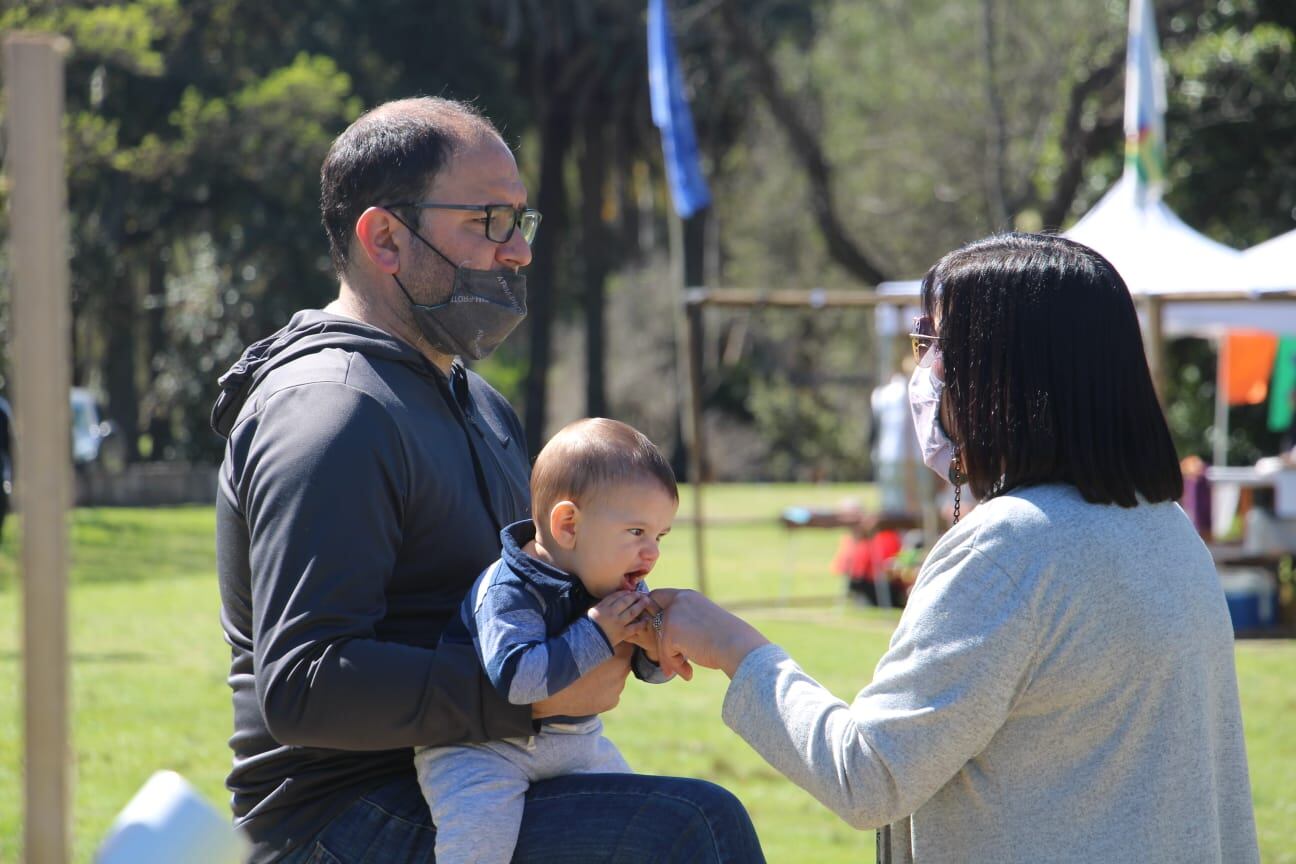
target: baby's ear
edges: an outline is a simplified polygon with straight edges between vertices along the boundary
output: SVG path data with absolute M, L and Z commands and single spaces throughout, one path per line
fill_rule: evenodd
M 580 520 L 580 512 L 578 506 L 570 500 L 565 500 L 557 503 L 551 508 L 549 516 L 549 531 L 554 540 L 560 547 L 569 550 L 575 548 L 577 528 Z

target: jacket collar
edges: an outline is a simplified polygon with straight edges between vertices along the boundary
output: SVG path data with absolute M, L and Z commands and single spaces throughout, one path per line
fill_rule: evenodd
M 510 524 L 501 531 L 502 557 L 507 565 L 520 576 L 543 590 L 562 591 L 578 595 L 588 594 L 583 584 L 575 574 L 570 573 L 526 553 L 523 548 L 536 537 L 535 524 L 530 518 Z

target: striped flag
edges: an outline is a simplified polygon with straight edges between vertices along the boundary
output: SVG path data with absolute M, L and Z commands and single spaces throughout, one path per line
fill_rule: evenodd
M 648 64 L 652 120 L 660 130 L 669 187 L 676 212 L 682 218 L 688 218 L 710 203 L 709 189 L 702 175 L 693 123 L 685 95 L 672 35 L 665 0 L 649 0 L 647 30 Z
M 1296 395 L 1296 337 L 1284 335 L 1279 340 L 1269 390 L 1268 419 L 1268 428 L 1274 432 L 1286 433 L 1293 427 L 1293 400 Z
M 1125 171 L 1134 172 L 1140 203 L 1160 200 L 1165 180 L 1165 139 L 1164 118 L 1166 99 L 1164 67 L 1160 56 L 1152 0 L 1130 0 L 1126 66 L 1125 105 L 1124 126 L 1126 137 Z

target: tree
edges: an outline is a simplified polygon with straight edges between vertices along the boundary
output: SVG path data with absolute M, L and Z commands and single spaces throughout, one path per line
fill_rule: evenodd
M 105 392 L 131 452 L 153 458 L 214 459 L 221 445 L 205 428 L 216 377 L 247 343 L 276 329 L 299 307 L 322 305 L 337 288 L 318 221 L 316 169 L 330 141 L 364 106 L 425 91 L 479 102 L 513 144 L 545 217 L 532 268 L 530 338 L 505 345 L 486 369 L 507 393 L 523 396 L 530 448 L 544 437 L 555 322 L 581 314 L 586 332 L 584 412 L 656 417 L 641 404 L 662 394 L 616 391 L 608 356 L 609 307 L 661 318 L 661 309 L 630 305 L 607 285 L 654 291 L 665 196 L 643 194 L 660 187 L 659 140 L 649 118 L 642 0 L 582 0 L 552 10 L 521 0 L 411 5 L 394 0 L 125 0 L 117 2 L 37 0 L 0 9 L 0 28 L 48 28 L 72 37 L 67 98 L 76 381 Z M 1121 169 L 1125 2 L 1037 4 L 1021 0 L 887 0 L 866 4 L 835 0 L 676 0 L 672 3 L 680 54 L 715 205 L 689 228 L 691 241 L 706 237 L 706 277 L 741 286 L 849 286 L 920 273 L 943 251 L 1002 227 L 1062 227 L 1096 199 Z M 1157 0 L 1163 52 L 1170 65 L 1169 202 L 1188 222 L 1227 242 L 1245 246 L 1296 225 L 1296 178 L 1290 152 L 1296 107 L 1288 92 L 1296 11 L 1280 0 Z M 707 357 L 724 356 L 705 399 L 732 424 L 750 424 L 767 442 L 764 463 L 792 473 L 799 454 L 817 453 L 818 464 L 861 465 L 851 434 L 816 423 L 810 413 L 842 416 L 846 399 L 814 391 L 822 382 L 866 379 L 873 347 L 867 320 L 770 318 L 760 334 L 729 319 L 712 328 Z M 636 348 L 663 353 L 617 361 L 659 370 L 669 354 L 665 329 Z
M 1205 29 L 1171 59 L 1172 85 L 1167 127 L 1171 180 L 1170 201 L 1188 222 L 1241 249 L 1296 228 L 1296 152 L 1296 100 L 1290 83 L 1296 78 L 1296 32 L 1277 23 L 1251 16 L 1220 20 L 1220 30 Z
M 466 97 L 492 93 L 506 123 L 513 103 L 504 98 L 511 63 L 477 49 L 486 37 L 476 14 L 455 4 L 428 4 L 416 9 L 392 2 L 283 2 L 142 0 L 116 3 L 32 3 L 0 13 L 0 28 L 22 27 L 66 33 L 76 49 L 68 66 L 69 170 L 77 382 L 105 389 L 131 456 L 142 442 L 153 457 L 214 458 L 220 445 L 205 427 L 217 376 L 249 342 L 283 325 L 292 310 L 325 302 L 336 287 L 319 224 L 317 168 L 330 141 L 363 107 L 357 92 L 374 101 L 431 89 Z M 398 14 L 411 25 L 393 30 L 388 21 Z M 302 49 L 285 56 L 284 43 Z
M 725 33 L 731 38 L 737 53 L 749 64 L 756 87 L 777 122 L 789 139 L 790 144 L 809 181 L 811 209 L 817 221 L 830 255 L 845 269 L 865 284 L 876 284 L 887 278 L 870 256 L 855 242 L 852 232 L 847 229 L 837 206 L 833 172 L 820 144 L 820 140 L 793 100 L 784 90 L 767 47 L 759 44 L 746 19 L 747 11 L 734 0 L 723 0 L 719 5 Z
M 501 46 L 520 57 L 518 87 L 528 94 L 537 130 L 539 171 L 538 205 L 545 221 L 534 250 L 534 261 L 529 270 L 529 359 L 524 388 L 524 417 L 528 449 L 536 453 L 544 440 L 554 320 L 564 294 L 560 286 L 565 280 L 580 275 L 586 316 L 586 411 L 604 414 L 607 404 L 604 380 L 604 286 L 615 254 L 604 214 L 610 171 L 631 158 L 624 148 L 615 161 L 606 157 L 609 142 L 629 143 L 626 138 L 613 138 L 616 132 L 647 107 L 640 82 L 646 80 L 642 4 L 633 0 L 584 0 L 553 10 L 511 0 L 498 0 L 488 6 L 490 18 L 501 28 Z M 576 168 L 578 219 L 571 219 L 572 200 L 567 177 L 569 160 L 578 153 L 581 161 Z M 569 225 L 579 228 L 580 244 L 563 241 Z

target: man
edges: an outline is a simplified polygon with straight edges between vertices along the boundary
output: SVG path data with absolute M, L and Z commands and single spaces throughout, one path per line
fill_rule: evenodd
M 511 706 L 488 685 L 471 648 L 437 647 L 439 634 L 479 572 L 500 555 L 500 528 L 528 515 L 528 466 L 520 423 L 504 399 L 455 357 L 488 355 L 526 313 L 524 276 L 539 215 L 529 209 L 513 156 L 492 125 L 467 105 L 423 97 L 386 104 L 361 117 L 334 142 L 321 170 L 321 203 L 340 294 L 326 309 L 298 312 L 283 330 L 257 344 L 223 377 L 212 425 L 228 439 L 217 502 L 217 539 L 223 627 L 232 652 L 234 766 L 228 779 L 235 819 L 254 842 L 253 861 L 432 861 L 436 835 L 416 783 L 410 748 L 531 735 L 538 717 L 596 715 L 616 705 L 629 667 L 625 651 L 548 700 L 529 706 Z M 529 794 L 516 861 L 761 860 L 758 842 L 743 807 L 724 790 L 700 781 L 620 775 L 585 775 L 536 783 Z

